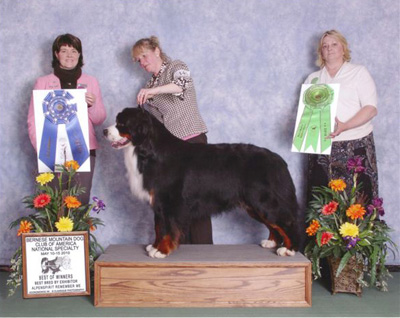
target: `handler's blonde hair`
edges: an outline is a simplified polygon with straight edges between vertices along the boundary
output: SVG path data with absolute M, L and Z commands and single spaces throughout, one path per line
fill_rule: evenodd
M 154 51 L 158 48 L 160 52 L 160 56 L 163 61 L 165 61 L 169 59 L 169 58 L 163 51 L 160 45 L 158 38 L 155 36 L 151 36 L 148 38 L 143 38 L 137 41 L 133 46 L 131 52 L 132 58 L 135 59 L 143 50 L 144 49 L 148 49 Z

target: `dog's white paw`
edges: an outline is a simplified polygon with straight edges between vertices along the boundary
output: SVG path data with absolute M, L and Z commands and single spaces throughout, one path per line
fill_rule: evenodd
M 167 255 L 162 253 L 158 250 L 153 247 L 149 252 L 148 250 L 148 255 L 153 258 L 156 258 L 161 259 L 166 257 Z
M 287 256 L 295 256 L 296 252 L 293 250 L 287 250 L 286 253 Z
M 263 248 L 275 248 L 277 244 L 276 243 L 275 241 L 271 240 L 262 240 L 261 243 L 260 243 Z
M 155 254 L 154 253 L 154 258 L 162 259 L 167 257 L 167 255 L 162 253 L 161 252 L 157 250 Z
M 154 249 L 155 249 L 152 244 L 148 244 L 150 245 L 147 245 L 145 249 L 146 249 L 147 252 L 149 252 Z
M 278 254 L 276 255 L 282 256 L 286 256 L 286 254 L 287 248 L 285 247 L 282 247 L 278 248 L 276 252 Z
M 154 248 L 152 248 L 148 251 L 148 255 L 153 258 L 155 258 L 155 255 L 158 250 Z
M 290 250 L 285 247 L 281 247 L 277 249 L 277 255 L 282 256 L 293 256 L 295 255 L 295 251 Z

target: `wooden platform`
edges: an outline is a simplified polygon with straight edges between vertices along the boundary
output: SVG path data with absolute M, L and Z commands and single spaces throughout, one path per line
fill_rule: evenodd
M 165 259 L 154 259 L 147 256 L 144 245 L 110 245 L 106 251 L 95 263 L 95 306 L 104 307 L 311 307 L 311 262 L 298 252 L 295 257 L 278 257 L 273 250 L 264 249 L 256 245 L 181 245 L 178 250 Z

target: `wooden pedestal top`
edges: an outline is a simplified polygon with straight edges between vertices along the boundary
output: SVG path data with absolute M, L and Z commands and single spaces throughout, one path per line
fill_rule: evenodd
M 160 264 L 167 265 L 173 263 L 177 263 L 189 265 L 192 263 L 201 264 L 216 263 L 248 264 L 251 266 L 260 263 L 264 264 L 268 262 L 271 266 L 285 263 L 285 266 L 306 266 L 311 262 L 301 254 L 297 252 L 295 256 L 278 256 L 275 249 L 266 249 L 254 244 L 252 245 L 182 245 L 170 255 L 163 259 L 150 258 L 145 250 L 145 245 L 110 245 L 106 250 L 99 258 L 96 262 L 101 263 L 134 263 L 138 265 L 138 263 L 149 264 L 153 266 Z

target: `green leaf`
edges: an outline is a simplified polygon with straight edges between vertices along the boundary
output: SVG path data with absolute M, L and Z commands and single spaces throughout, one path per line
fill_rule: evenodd
M 376 266 L 378 258 L 379 250 L 380 252 L 380 247 L 375 245 L 373 247 L 373 252 L 370 258 L 370 263 L 371 267 L 370 272 L 371 277 L 370 280 L 371 285 L 375 285 L 376 277 Z
M 36 222 L 36 220 L 32 218 L 29 218 L 30 222 L 31 221 L 35 228 L 35 232 L 41 233 L 44 232 L 42 226 L 38 224 L 40 223 Z
M 334 251 L 335 246 L 330 246 L 328 247 L 323 250 L 322 251 L 320 254 L 320 258 L 324 258 L 332 254 L 333 249 Z
M 317 244 L 320 248 L 321 246 L 321 241 L 322 235 L 322 231 L 318 231 L 316 237 Z
M 336 258 L 340 258 L 341 256 L 341 250 L 339 246 L 335 246 L 333 250 L 333 256 Z
M 361 246 L 365 246 L 363 247 L 371 245 L 371 241 L 370 243 L 367 239 L 363 239 L 361 240 L 357 243 L 357 244 Z
M 350 259 L 352 255 L 350 252 L 346 252 L 344 256 L 342 258 L 340 262 L 337 270 L 336 277 L 338 277 L 348 262 L 349 258 Z
M 361 232 L 359 236 L 359 238 L 363 239 L 364 238 L 368 236 L 372 236 L 374 235 L 373 231 L 369 230 L 367 230 L 362 232 Z

